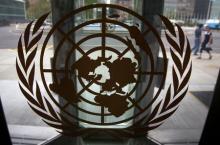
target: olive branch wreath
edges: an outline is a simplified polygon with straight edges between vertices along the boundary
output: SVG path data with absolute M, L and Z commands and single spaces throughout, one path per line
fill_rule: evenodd
M 59 129 L 60 130 L 71 131 L 72 129 L 76 129 L 77 125 L 73 123 L 68 120 L 60 113 L 55 111 L 54 109 L 47 99 L 43 96 L 42 95 L 38 84 L 36 81 L 35 88 L 36 88 L 34 92 L 34 85 L 35 65 L 34 60 L 37 51 L 38 45 L 37 45 L 43 34 L 43 30 L 41 30 L 41 28 L 45 20 L 49 14 L 49 12 L 38 19 L 33 27 L 33 30 L 31 34 L 31 26 L 33 25 L 33 21 L 28 24 L 22 37 L 22 33 L 19 39 L 17 48 L 18 50 L 18 56 L 16 60 L 16 68 L 19 79 L 19 86 L 21 91 L 25 97 L 28 101 L 28 105 L 30 106 L 33 111 L 43 118 L 44 118 L 43 121 L 47 124 L 59 130 L 57 130 L 60 133 Z M 32 39 L 29 40 L 30 36 Z
M 137 127 L 136 131 L 139 132 L 146 132 L 153 129 L 159 127 L 162 123 L 163 125 L 164 120 L 171 116 L 177 109 L 179 106 L 179 104 L 182 100 L 186 94 L 188 90 L 188 83 L 191 75 L 192 67 L 191 54 L 191 50 L 190 45 L 188 39 L 181 28 L 178 24 L 173 24 L 165 17 L 161 15 L 160 16 L 160 17 L 167 29 L 165 33 L 166 38 L 170 46 L 170 51 L 171 57 L 173 61 L 172 74 L 172 82 L 169 86 L 167 91 L 165 97 L 159 101 L 153 109 L 146 122 L 143 122 L 145 126 L 141 127 Z M 175 27 L 177 28 L 177 32 L 176 33 Z
M 28 24 L 25 30 L 23 35 L 20 36 L 17 47 L 18 51 L 18 55 L 16 61 L 16 68 L 19 79 L 19 86 L 21 91 L 25 97 L 28 101 L 28 104 L 35 113 L 42 117 L 44 122 L 50 126 L 54 127 L 60 133 L 68 135 L 76 136 L 84 134 L 84 133 L 93 132 L 97 130 L 101 131 L 104 129 L 96 129 L 92 128 L 88 129 L 78 127 L 77 123 L 72 122 L 65 117 L 62 113 L 56 111 L 49 102 L 45 96 L 42 96 L 38 83 L 34 80 L 35 72 L 35 64 L 34 60 L 37 52 L 38 43 L 41 38 L 43 34 L 43 29 L 41 29 L 45 20 L 49 14 L 48 12 L 37 20 L 34 25 L 33 21 Z M 175 27 L 165 16 L 160 16 L 167 29 L 166 33 L 165 31 L 166 38 L 170 45 L 170 51 L 173 62 L 172 72 L 173 76 L 172 81 L 166 93 L 166 97 L 160 100 L 159 102 L 150 114 L 142 127 L 138 126 L 136 122 L 133 126 L 123 130 L 117 130 L 119 134 L 131 135 L 127 130 L 132 130 L 136 132 L 144 134 L 148 131 L 158 127 L 170 116 L 177 110 L 179 104 L 186 94 L 188 89 L 188 82 L 191 74 L 192 64 L 190 56 L 191 51 L 190 47 L 189 42 L 180 26 L 175 23 Z M 178 33 L 174 30 L 176 25 Z M 33 25 L 33 30 L 31 34 L 31 29 L 32 25 Z M 143 119 L 137 123 L 143 122 Z M 109 133 L 112 133 L 110 128 Z M 175 42 L 174 37 L 176 40 Z

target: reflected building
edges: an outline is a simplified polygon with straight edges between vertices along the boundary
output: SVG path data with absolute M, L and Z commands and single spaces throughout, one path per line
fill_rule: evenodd
M 213 0 L 215 1 L 211 1 L 211 7 L 210 18 L 213 19 L 220 19 L 220 0 Z
M 209 17 L 208 16 L 210 11 L 210 6 L 211 8 L 210 1 L 212 0 L 195 0 L 195 6 L 194 13 L 194 17 L 201 19 L 205 19 Z
M 164 14 L 169 17 L 172 18 L 177 19 L 194 18 L 202 19 L 206 19 L 209 14 L 211 10 L 211 2 L 214 0 L 165 0 L 164 3 Z M 220 0 L 215 0 L 218 1 Z
M 192 17 L 193 13 L 195 9 L 196 4 L 195 0 L 178 0 L 177 7 L 177 14 L 180 18 L 181 16 L 184 17 Z
M 195 0 L 165 0 L 164 3 L 164 14 L 170 18 L 176 19 L 177 18 L 179 19 L 183 17 L 191 17 L 193 13 L 195 4 Z
M 15 22 L 24 21 L 25 19 L 25 4 L 24 0 L 0 0 L 0 22 Z

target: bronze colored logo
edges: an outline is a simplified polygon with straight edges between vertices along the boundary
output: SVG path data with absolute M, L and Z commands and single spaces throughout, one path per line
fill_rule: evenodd
M 175 112 L 179 104 L 187 92 L 189 79 L 191 74 L 191 69 L 190 46 L 188 40 L 180 26 L 176 24 L 172 24 L 168 19 L 163 16 L 158 16 L 164 24 L 165 30 L 165 37 L 169 45 L 171 57 L 173 61 L 171 83 L 166 91 L 162 90 L 165 82 L 168 61 L 164 45 L 156 29 L 140 15 L 126 8 L 117 5 L 105 4 L 96 4 L 87 6 L 74 10 L 63 17 L 56 23 L 48 33 L 40 50 L 40 57 L 37 61 L 37 50 L 40 39 L 42 38 L 44 29 L 41 29 L 49 13 L 42 16 L 35 23 L 30 22 L 21 36 L 18 43 L 18 56 L 16 62 L 17 71 L 19 78 L 19 85 L 21 90 L 33 111 L 43 118 L 44 122 L 53 127 L 63 134 L 75 136 L 100 131 L 104 131 L 116 136 L 134 136 L 142 134 L 159 126 L 170 116 Z M 61 28 L 77 15 L 83 12 L 95 8 L 101 10 L 101 16 L 96 19 L 89 20 L 72 27 L 69 32 L 64 32 Z M 139 29 L 140 25 L 129 25 L 111 17 L 120 17 L 120 15 L 108 16 L 107 9 L 114 9 L 131 15 L 141 22 L 143 26 L 147 28 L 144 32 Z M 44 66 L 46 60 L 45 53 L 49 40 L 55 32 L 59 34 L 61 38 L 56 47 L 54 53 L 50 69 Z M 144 37 L 150 33 L 158 43 L 163 59 L 163 67 L 162 71 L 157 71 L 156 67 L 156 60 L 152 52 L 153 49 Z M 89 26 L 92 24 L 100 24 L 100 32 L 95 33 L 81 38 L 77 41 L 73 41 L 70 36 L 77 33 L 78 30 Z M 154 77 L 160 75 L 162 79 L 159 87 L 153 95 L 152 100 L 143 106 L 138 104 L 150 96 L 148 93 L 152 87 Z M 120 42 L 126 47 L 123 48 L 114 48 L 106 43 L 107 38 Z M 82 44 L 92 39 L 102 42 L 91 48 L 83 48 Z M 83 114 L 88 114 L 100 119 L 87 119 L 83 118 L 68 110 L 75 110 Z M 40 62 L 40 72 L 42 81 L 35 80 L 36 61 Z M 126 33 L 122 36 L 118 35 L 110 29 L 118 27 L 126 29 Z M 129 122 L 130 121 L 134 122 L 123 128 L 108 128 L 112 125 L 117 125 Z M 66 42 L 72 45 L 65 55 L 62 53 L 62 49 Z M 137 92 L 143 82 L 146 84 L 137 97 Z M 87 127 L 80 127 L 80 123 L 83 123 L 97 126 Z M 58 64 L 60 54 L 62 54 L 63 65 Z M 130 115 L 123 115 L 135 108 L 136 111 Z M 46 80 L 46 75 L 52 76 L 53 81 Z M 105 121 L 105 118 L 111 118 L 110 121 Z M 62 97 L 62 104 L 58 101 Z M 95 108 L 96 112 L 88 108 Z M 75 57 L 77 52 L 79 58 Z M 39 86 L 40 82 L 44 85 Z M 149 67 L 146 69 L 146 63 Z M 129 57 L 126 53 L 130 53 Z M 164 97 L 160 96 L 164 93 Z M 86 105 L 91 107 L 85 107 Z

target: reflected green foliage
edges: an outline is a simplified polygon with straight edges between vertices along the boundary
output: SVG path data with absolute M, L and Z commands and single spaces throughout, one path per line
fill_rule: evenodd
M 27 0 L 26 2 L 27 18 L 30 19 L 34 19 L 38 18 L 42 15 L 50 11 L 51 11 L 51 7 L 50 2 L 49 0 L 39 0 L 37 1 L 33 4 Z
M 85 15 L 86 19 L 92 19 L 93 17 L 93 10 L 87 10 L 86 13 L 86 17 Z M 88 5 L 97 3 L 97 0 L 85 0 L 84 3 L 85 1 L 84 5 Z
M 85 5 L 89 5 L 92 4 L 97 3 L 97 0 L 85 0 Z

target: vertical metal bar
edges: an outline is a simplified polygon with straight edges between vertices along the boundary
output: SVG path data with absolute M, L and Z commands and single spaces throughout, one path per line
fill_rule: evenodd
M 162 14 L 163 12 L 164 0 L 147 0 L 149 1 L 143 0 L 142 5 L 142 16 L 155 27 L 158 31 L 159 34 L 160 32 L 160 28 L 161 22 L 158 22 L 158 19 L 156 19 L 158 14 Z M 145 35 L 145 39 L 150 47 L 154 58 L 157 58 L 159 51 L 159 46 L 157 45 L 157 41 L 151 33 L 147 34 L 149 35 Z M 139 98 L 143 92 L 144 87 L 145 87 L 148 82 L 150 78 L 148 78 L 150 77 L 145 75 L 145 77 L 142 77 L 141 82 L 139 82 L 139 86 L 137 87 L 136 94 L 136 99 L 140 99 Z M 154 88 L 156 86 L 156 82 L 154 81 L 151 86 L 148 92 L 149 97 L 148 97 L 139 103 L 139 106 L 142 108 L 151 101 L 153 96 Z M 148 61 L 143 61 L 141 65 L 144 66 L 143 70 L 150 70 L 150 62 Z M 146 114 L 143 114 L 134 119 L 134 123 L 143 117 L 148 113 L 146 111 Z M 141 48 L 139 53 L 142 60 L 145 59 L 146 59 L 143 52 L 142 52 Z M 139 112 L 139 108 L 135 108 L 134 112 L 135 114 Z M 142 32 L 146 32 L 146 28 L 142 26 Z M 157 64 L 157 60 L 154 60 L 154 64 Z M 156 69 L 159 66 L 155 66 Z
M 75 9 L 75 7 L 76 1 L 65 0 L 59 1 L 61 0 L 52 0 L 51 2 L 52 16 L 53 25 L 54 24 L 58 21 L 65 15 L 69 12 Z M 65 62 L 64 57 L 69 51 L 72 46 L 73 45 L 69 43 L 65 43 L 57 56 L 56 65 L 56 69 L 60 70 L 64 69 Z M 54 49 L 55 51 L 57 47 L 59 42 L 63 39 L 63 35 L 60 35 L 60 32 L 56 31 L 53 35 L 53 43 Z M 70 22 L 69 20 L 65 25 L 63 25 L 59 28 L 65 33 L 70 31 L 75 24 L 74 22 L 74 18 L 72 18 Z M 66 104 L 66 101 L 61 97 L 59 97 L 59 104 L 62 106 Z M 78 115 L 78 110 L 76 109 L 69 109 L 68 111 L 70 112 L 76 116 Z M 75 33 L 72 33 L 69 37 L 74 44 L 75 40 Z M 57 74 L 57 79 L 60 80 L 65 76 L 61 73 L 59 74 Z M 71 58 L 71 62 L 74 62 L 75 60 L 75 51 Z M 75 76 L 73 76 L 74 78 L 73 80 L 76 85 L 76 82 Z M 76 86 L 75 84 L 75 88 Z
M 104 119 L 104 106 L 101 106 L 101 122 L 103 125 L 105 120 Z
M 3 144 L 12 145 L 11 139 L 9 133 L 6 120 L 5 117 L 2 104 L 1 100 L 1 96 L 0 99 L 0 119 L 1 117 L 0 122 L 1 137 L 1 141 Z
M 105 34 L 106 36 L 106 28 L 107 30 L 106 23 L 106 7 L 102 7 L 102 58 L 105 58 L 105 51 L 106 39 Z
M 214 94 L 211 105 L 209 111 L 208 115 L 203 131 L 199 144 L 200 145 L 207 145 L 211 144 L 215 142 L 219 142 L 219 130 L 220 126 L 219 122 L 220 122 L 219 116 L 220 112 L 220 93 L 220 70 L 219 73 L 217 81 L 214 92 Z

